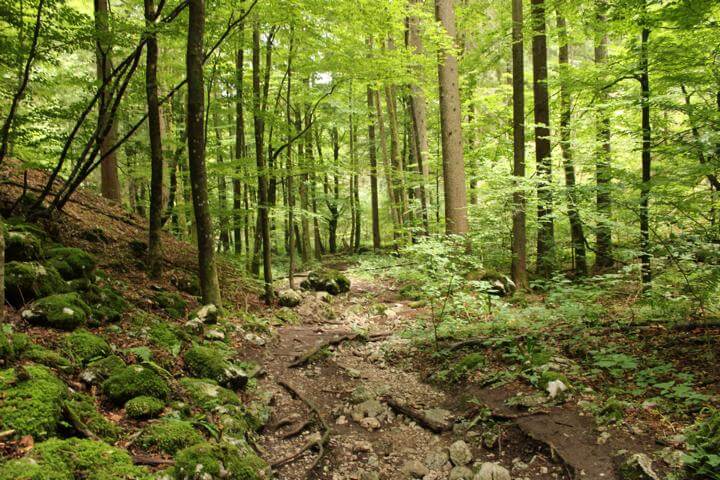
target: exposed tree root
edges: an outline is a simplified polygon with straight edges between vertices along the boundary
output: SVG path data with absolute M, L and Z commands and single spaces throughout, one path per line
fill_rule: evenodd
M 437 422 L 429 418 L 420 411 L 398 402 L 391 397 L 387 396 L 384 396 L 380 399 L 389 405 L 393 410 L 410 418 L 423 427 L 435 433 L 442 433 L 451 429 L 452 425 L 449 423 L 445 423 Z
M 158 466 L 165 466 L 174 465 L 175 461 L 171 459 L 165 459 L 157 457 L 153 457 L 144 455 L 133 455 L 132 460 L 135 465 Z
M 87 426 L 73 410 L 67 404 L 63 404 L 63 412 L 64 416 L 68 419 L 76 430 L 83 435 L 91 440 L 100 441 L 101 439 L 87 427 Z
M 391 332 L 383 332 L 368 335 L 366 338 L 361 334 L 357 333 L 352 333 L 329 339 L 319 343 L 296 358 L 293 362 L 288 365 L 289 368 L 294 368 L 302 366 L 309 362 L 314 356 L 324 348 L 331 346 L 338 345 L 346 341 L 352 341 L 358 339 L 364 339 L 368 342 L 378 341 L 386 338 L 391 335 Z
M 310 420 L 306 420 L 306 421 L 299 423 L 296 427 L 289 431 L 281 435 L 281 439 L 288 439 L 298 435 L 301 433 L 314 423 Z

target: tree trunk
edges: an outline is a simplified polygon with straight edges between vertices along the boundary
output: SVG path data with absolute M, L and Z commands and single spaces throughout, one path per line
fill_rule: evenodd
M 544 0 L 532 0 L 533 48 L 534 91 L 535 103 L 534 107 L 536 156 L 538 183 L 537 189 L 538 201 L 537 266 L 538 273 L 542 276 L 547 278 L 551 275 L 554 268 L 554 235 L 552 183 L 552 167 L 550 133 L 550 118 L 548 85 L 545 4 Z
M 161 238 L 163 203 L 163 170 L 162 133 L 158 94 L 157 74 L 158 60 L 158 46 L 154 26 L 157 16 L 153 0 L 144 0 L 145 19 L 148 31 L 146 57 L 146 90 L 148 114 L 148 126 L 151 154 L 151 178 L 148 256 L 148 271 L 150 278 L 157 279 L 161 277 L 163 260 Z
M 295 261 L 296 260 L 294 226 L 295 225 L 294 212 L 295 200 L 292 155 L 292 146 L 288 145 L 287 152 L 287 193 L 288 215 L 288 251 L 289 257 L 288 278 L 290 289 L 295 289 L 294 281 Z M 288 126 L 287 141 L 290 145 L 293 136 L 292 127 L 294 124 L 292 120 L 291 98 L 292 88 L 292 66 L 294 39 L 294 30 L 291 30 L 290 42 L 287 66 L 286 117 L 286 121 Z
M 395 89 L 390 86 L 385 86 L 385 93 L 386 104 L 390 129 L 390 148 L 391 180 L 393 193 L 393 197 L 395 201 L 394 205 L 400 228 L 404 228 L 406 221 L 407 209 L 407 198 L 404 186 L 402 164 L 400 156 L 400 152 L 399 129 L 395 96 Z
M 461 105 L 459 92 L 458 63 L 457 59 L 449 50 L 441 53 L 440 63 L 438 67 L 441 121 L 442 147 L 446 228 L 446 233 L 463 235 L 467 233 L 469 228 L 467 213 L 467 198 L 461 123 Z M 435 0 L 435 9 L 436 19 L 441 23 L 447 34 L 454 42 L 456 38 L 455 14 L 452 0 Z
M 331 192 L 325 192 L 328 199 L 326 202 L 330 215 L 328 222 L 328 244 L 330 253 L 337 253 L 337 229 L 339 221 L 339 183 L 337 171 L 339 167 L 339 153 L 340 149 L 339 140 L 339 134 L 335 126 L 331 131 L 331 139 L 333 147 L 333 154 L 334 186 Z
M 528 289 L 528 284 L 526 243 L 527 245 L 526 220 L 526 201 L 522 186 L 517 184 L 525 177 L 525 126 L 524 67 L 523 30 L 523 0 L 513 0 L 512 10 L 513 20 L 512 36 L 513 40 L 512 54 L 513 66 L 513 137 L 514 150 L 513 173 L 516 180 L 515 190 L 513 194 L 513 224 L 511 273 L 513 281 L 518 289 Z
M 101 139 L 101 155 L 104 159 L 101 164 L 101 192 L 103 197 L 116 202 L 121 202 L 121 189 L 119 179 L 117 157 L 116 152 L 106 155 L 116 143 L 117 133 L 117 126 L 115 118 L 111 118 L 112 114 L 110 109 L 112 97 L 109 87 L 105 87 L 99 105 L 98 121 L 101 126 L 98 130 L 103 131 L 105 126 L 111 121 L 111 127 L 107 134 Z M 112 48 L 110 38 L 108 0 L 94 0 L 94 8 L 95 26 L 97 34 L 96 43 L 96 56 L 97 78 L 101 84 L 108 83 L 112 70 L 111 52 Z
M 649 289 L 652 279 L 650 244 L 649 210 L 651 187 L 651 149 L 652 135 L 650 115 L 650 89 L 648 57 L 648 46 L 650 34 L 650 30 L 646 27 L 642 29 L 641 40 L 640 65 L 641 102 L 642 114 L 642 175 L 640 213 L 641 253 L 640 257 L 641 263 L 642 281 L 644 288 Z
M 401 219 L 398 218 L 397 209 L 395 208 L 396 200 L 392 186 L 392 177 L 388 158 L 387 143 L 387 139 L 379 91 L 375 91 L 375 104 L 381 148 L 381 154 L 386 182 L 388 197 L 393 225 L 393 238 L 396 239 L 400 230 L 400 225 Z
M 611 164 L 611 145 L 610 140 L 611 130 L 610 118 L 606 107 L 607 101 L 607 95 L 604 89 L 600 88 L 598 94 L 598 103 L 604 106 L 599 108 L 596 118 L 597 139 L 599 146 L 596 155 L 596 205 L 598 220 L 596 230 L 596 247 L 595 270 L 602 270 L 612 267 L 614 263 L 612 251 L 612 234 L 610 224 L 612 210 L 611 183 L 612 179 Z M 594 53 L 596 66 L 600 69 L 605 68 L 608 58 L 608 34 L 604 32 L 596 41 Z M 605 0 L 600 0 L 597 5 L 598 11 L 597 17 L 599 25 L 603 25 L 607 22 L 603 12 L 607 7 Z
M 586 242 L 583 226 L 579 209 L 576 188 L 576 177 L 572 153 L 570 125 L 571 121 L 571 95 L 569 90 L 567 77 L 569 66 L 569 46 L 567 28 L 567 23 L 564 17 L 558 11 L 557 18 L 559 45 L 560 99 L 561 106 L 560 125 L 561 146 L 566 185 L 566 194 L 568 205 L 568 214 L 571 230 L 571 238 L 575 260 L 574 271 L 577 276 L 587 275 Z
M 368 146 L 370 166 L 371 200 L 372 231 L 373 239 L 373 247 L 377 252 L 381 247 L 381 238 L 379 218 L 379 208 L 377 168 L 377 150 L 375 134 L 375 120 L 373 100 L 373 91 L 368 84 L 367 91 L 367 101 L 369 121 L 368 126 Z
M 236 124 L 235 137 L 235 177 L 233 181 L 233 214 L 234 246 L 235 253 L 239 255 L 242 254 L 242 225 L 247 222 L 247 211 L 243 212 L 242 203 L 243 199 L 242 197 L 243 193 L 240 178 L 243 172 L 243 163 L 245 159 L 247 151 L 245 135 L 245 131 L 244 110 L 243 106 L 244 98 L 244 89 L 243 85 L 244 75 L 244 50 L 243 46 L 244 34 L 244 22 L 240 27 L 239 38 L 239 44 L 236 54 L 236 91 L 235 108 L 236 112 L 235 119 Z
M 0 215 L 0 325 L 4 324 L 5 318 L 5 280 L 4 276 L 5 268 L 5 256 L 4 252 L 5 248 L 5 229 L 4 218 Z
M 213 231 L 209 208 L 206 167 L 205 163 L 204 94 L 203 62 L 204 56 L 203 44 L 205 21 L 205 0 L 189 0 L 189 18 L 186 62 L 188 86 L 188 116 L 187 120 L 189 161 L 191 184 L 198 239 L 199 273 L 203 302 L 221 307 L 221 296 L 215 261 L 213 242 Z

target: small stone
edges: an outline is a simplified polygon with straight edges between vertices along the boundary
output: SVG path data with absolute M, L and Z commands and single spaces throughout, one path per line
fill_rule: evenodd
M 510 473 L 507 469 L 496 463 L 487 462 L 482 464 L 479 471 L 475 476 L 473 480 L 512 480 Z
M 658 476 L 654 471 L 652 467 L 652 460 L 646 454 L 638 453 L 630 456 L 620 468 L 621 478 L 624 480 L 659 480 Z
M 348 422 L 348 420 L 346 416 L 342 415 L 343 416 L 338 417 L 335 423 L 338 425 L 346 425 Z
M 371 442 L 367 441 L 360 440 L 356 441 L 352 444 L 352 451 L 356 453 L 359 452 L 368 453 L 373 451 L 373 447 Z
M 218 320 L 219 311 L 216 305 L 212 304 L 208 304 L 201 307 L 197 311 L 193 317 L 199 319 L 202 323 L 207 324 L 216 324 Z
M 449 476 L 449 480 L 473 480 L 474 473 L 470 468 L 463 466 L 455 466 L 451 471 Z
M 449 455 L 451 460 L 454 465 L 459 466 L 465 465 L 471 462 L 473 457 L 472 453 L 469 447 L 466 442 L 462 440 L 458 440 L 449 447 Z
M 405 477 L 411 479 L 422 478 L 426 475 L 430 473 L 429 469 L 418 460 L 410 460 L 405 463 L 401 470 Z
M 453 417 L 453 413 L 445 409 L 437 408 L 427 409 L 423 412 L 426 418 L 436 423 L 445 424 L 449 424 Z
M 215 329 L 211 329 L 206 332 L 204 336 L 207 340 L 216 341 L 224 341 L 226 337 L 226 335 L 223 331 Z
M 606 431 L 603 431 L 598 437 L 596 443 L 599 445 L 604 445 L 609 440 L 611 436 L 610 432 Z
M 353 409 L 352 416 L 353 420 L 357 422 L 366 417 L 377 417 L 385 411 L 385 407 L 377 400 L 373 399 L 371 400 L 367 400 L 359 404 Z
M 199 318 L 194 318 L 184 323 L 185 329 L 191 333 L 197 335 L 202 335 L 204 328 L 204 324 Z
M 266 344 L 266 340 L 259 336 L 259 335 L 252 333 L 247 333 L 244 337 L 246 341 L 258 346 L 263 346 Z
M 280 292 L 278 296 L 278 301 L 281 306 L 291 308 L 298 306 L 302 301 L 302 297 L 299 292 L 292 289 L 287 289 Z
M 425 464 L 428 468 L 432 470 L 436 470 L 440 469 L 449 461 L 449 457 L 448 453 L 446 449 L 443 449 L 429 452 L 425 458 Z
M 368 430 L 375 430 L 380 428 L 381 427 L 381 423 L 380 422 L 377 418 L 373 417 L 367 417 L 360 420 L 359 423 L 362 427 L 367 429 Z

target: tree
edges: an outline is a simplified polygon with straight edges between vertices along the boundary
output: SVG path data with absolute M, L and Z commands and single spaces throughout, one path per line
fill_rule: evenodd
M 640 210 L 640 228 L 641 238 L 640 247 L 641 273 L 643 286 L 648 289 L 652 281 L 650 242 L 650 219 L 649 214 L 651 187 L 652 135 L 650 112 L 650 86 L 648 52 L 650 34 L 650 30 L 647 26 L 643 25 L 641 34 L 639 79 L 641 87 L 642 145 L 642 176 Z
M 368 125 L 368 153 L 370 164 L 371 204 L 373 247 L 377 252 L 381 247 L 381 238 L 379 214 L 379 199 L 377 171 L 377 151 L 375 129 L 374 102 L 373 103 L 374 94 L 370 85 L 367 86 L 367 103 L 369 120 Z
M 205 304 L 212 304 L 222 307 L 219 282 L 216 267 L 212 223 L 210 215 L 205 158 L 205 99 L 203 67 L 204 59 L 205 0 L 189 0 L 189 10 L 186 63 L 188 92 L 187 119 L 187 131 L 190 177 L 193 207 L 196 220 L 199 266 L 199 277 L 202 293 L 202 299 Z
M 512 16 L 513 20 L 512 33 L 513 44 L 512 49 L 513 75 L 513 174 L 516 179 L 523 179 L 525 175 L 525 133 L 524 64 L 523 33 L 523 0 L 512 0 Z M 527 241 L 525 209 L 526 205 L 525 196 L 520 186 L 516 185 L 513 194 L 513 225 L 511 273 L 513 281 L 518 289 L 528 288 L 526 247 Z
M 461 105 L 459 89 L 458 59 L 448 49 L 441 52 L 438 68 L 442 145 L 446 232 L 450 234 L 466 234 L 469 229 L 467 213 L 467 199 L 461 125 Z M 456 38 L 455 14 L 452 0 L 435 0 L 435 14 L 449 38 L 454 42 Z
M 248 217 L 247 213 L 243 214 L 243 195 L 242 186 L 240 178 L 243 172 L 243 166 L 247 153 L 245 133 L 244 108 L 243 106 L 244 98 L 244 47 L 243 43 L 245 30 L 244 24 L 240 27 L 239 40 L 239 44 L 236 51 L 235 64 L 235 71 L 236 75 L 235 82 L 236 93 L 235 104 L 235 176 L 233 180 L 233 225 L 235 254 L 242 254 L 242 231 L 243 225 L 247 226 Z
M 531 0 L 531 13 L 533 29 L 533 66 L 535 138 L 537 171 L 538 221 L 537 246 L 537 269 L 539 274 L 548 278 L 554 269 L 554 232 L 553 209 L 551 144 L 550 135 L 550 110 L 548 84 L 545 4 L 544 0 Z

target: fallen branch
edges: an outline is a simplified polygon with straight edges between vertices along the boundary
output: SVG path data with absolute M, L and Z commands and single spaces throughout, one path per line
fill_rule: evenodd
M 288 439 L 298 435 L 311 426 L 313 423 L 310 419 L 300 423 L 294 428 L 285 433 L 280 437 L 283 439 Z
M 99 441 L 101 440 L 96 434 L 92 432 L 77 414 L 69 407 L 67 403 L 63 403 L 63 413 L 77 431 L 82 434 L 86 437 L 92 440 Z
M 135 465 L 156 466 L 163 466 L 174 465 L 175 461 L 171 459 L 165 459 L 157 457 L 153 457 L 144 455 L 133 455 L 132 460 Z
M 295 359 L 288 367 L 290 368 L 294 368 L 305 365 L 307 363 L 320 351 L 324 348 L 331 346 L 338 345 L 346 341 L 352 341 L 363 337 L 363 335 L 359 333 L 351 333 L 323 341 L 319 343 Z M 391 335 L 391 332 L 382 332 L 369 335 L 367 338 L 363 338 L 368 342 L 372 342 L 381 340 Z
M 380 399 L 386 403 L 397 413 L 402 414 L 412 419 L 421 426 L 438 434 L 451 430 L 451 423 L 446 423 L 438 422 L 429 418 L 420 411 L 407 405 L 402 404 L 398 402 L 390 396 L 384 396 Z

